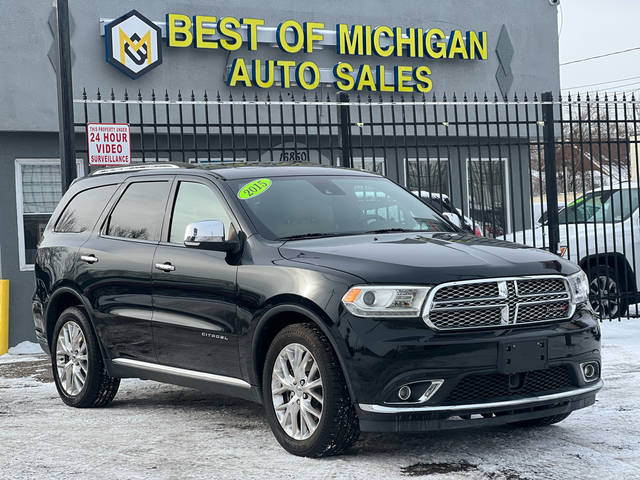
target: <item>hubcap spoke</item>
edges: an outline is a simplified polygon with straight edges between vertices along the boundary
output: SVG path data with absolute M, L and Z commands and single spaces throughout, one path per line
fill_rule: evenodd
M 76 322 L 69 321 L 61 328 L 56 341 L 56 365 L 59 382 L 62 389 L 68 396 L 76 396 L 81 392 L 86 382 L 88 370 L 88 354 L 86 342 L 82 330 Z
M 303 440 L 308 438 L 316 431 L 322 415 L 323 399 L 323 389 L 321 376 L 315 359 L 309 350 L 301 344 L 294 343 L 286 346 L 280 352 L 273 367 L 271 385 L 272 402 L 274 407 L 276 416 L 283 430 L 291 437 L 297 440 Z

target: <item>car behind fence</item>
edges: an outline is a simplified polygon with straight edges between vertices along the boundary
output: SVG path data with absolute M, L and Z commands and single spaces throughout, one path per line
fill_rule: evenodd
M 85 171 L 89 171 L 87 155 L 86 124 L 97 122 L 128 123 L 131 128 L 132 162 L 234 163 L 275 162 L 311 163 L 358 168 L 386 175 L 446 214 L 452 220 L 475 234 L 522 243 L 550 250 L 579 264 L 590 278 L 592 304 L 602 318 L 609 319 L 638 314 L 640 275 L 640 222 L 638 133 L 640 109 L 633 93 L 602 97 L 589 94 L 554 98 L 551 94 L 515 96 L 511 99 L 485 96 L 397 97 L 378 94 L 349 97 L 345 94 L 295 98 L 293 94 L 235 99 L 199 94 L 169 96 L 169 92 L 128 95 L 111 92 L 105 97 L 99 92 L 91 99 L 86 92 L 75 103 L 77 157 L 85 160 Z M 384 208 L 374 214 L 384 215 Z

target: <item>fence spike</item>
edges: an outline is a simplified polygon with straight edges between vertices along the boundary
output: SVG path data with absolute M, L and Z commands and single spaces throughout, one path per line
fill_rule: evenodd
M 208 95 L 206 90 L 205 88 L 203 98 L 205 102 L 208 102 Z
M 143 100 L 140 88 L 138 91 L 138 101 L 142 101 Z
M 127 102 L 129 99 L 128 91 L 125 87 L 124 93 L 124 97 L 123 97 L 125 102 Z
M 113 88 L 111 88 L 110 97 L 111 100 L 114 101 L 115 101 L 115 94 Z
M 216 100 L 219 102 L 221 102 L 221 96 L 219 90 L 217 91 Z
M 96 96 L 97 100 L 101 100 L 101 95 L 100 90 L 98 87 Z
M 83 100 L 87 100 L 87 95 L 86 90 L 83 86 L 82 96 Z
M 191 101 L 195 101 L 195 95 L 193 90 L 191 90 Z

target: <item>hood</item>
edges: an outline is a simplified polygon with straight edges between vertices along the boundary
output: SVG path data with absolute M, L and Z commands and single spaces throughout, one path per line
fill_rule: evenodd
M 578 269 L 559 257 L 548 252 L 517 244 L 464 234 L 442 233 L 427 234 L 423 233 L 404 233 L 400 234 L 368 235 L 287 241 L 279 249 L 283 257 L 293 261 L 325 267 L 355 275 L 370 283 L 391 283 L 395 284 L 436 283 L 460 280 L 512 276 L 574 273 Z

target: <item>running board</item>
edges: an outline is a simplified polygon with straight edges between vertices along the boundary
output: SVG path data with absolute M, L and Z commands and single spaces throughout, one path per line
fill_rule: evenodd
M 132 367 L 152 372 L 174 375 L 187 378 L 221 384 L 246 389 L 251 389 L 250 384 L 241 379 L 192 370 L 185 369 L 158 364 L 123 358 L 112 359 L 112 363 L 128 367 Z

